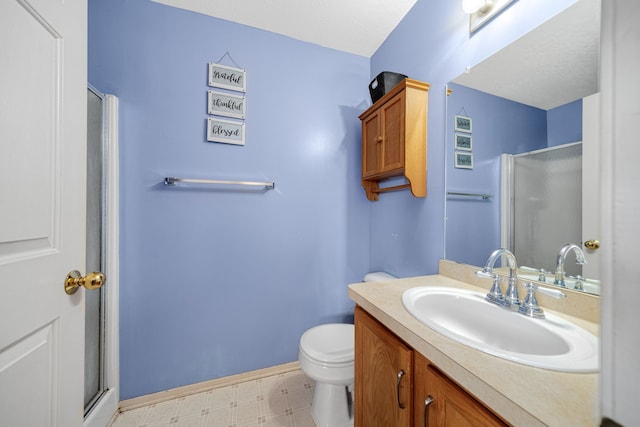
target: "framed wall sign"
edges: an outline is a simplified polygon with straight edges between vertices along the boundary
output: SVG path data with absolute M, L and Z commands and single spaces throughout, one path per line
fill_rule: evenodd
M 208 86 L 213 87 L 222 88 L 242 92 L 246 92 L 246 71 L 241 69 L 222 65 L 214 63 L 209 63 L 209 67 Z
M 459 152 L 455 152 L 455 168 L 472 169 L 473 169 L 473 155 L 470 153 Z
M 227 93 L 209 90 L 208 93 L 208 114 L 244 119 L 246 114 L 246 98 L 243 96 L 239 96 Z
M 468 117 L 457 115 L 455 117 L 455 130 L 458 131 L 466 132 L 471 133 L 472 131 L 472 119 Z
M 457 150 L 461 150 L 472 151 L 472 136 L 469 134 L 455 134 L 455 149 Z
M 240 122 L 213 118 L 207 118 L 207 141 L 238 145 L 245 145 L 245 126 L 244 122 Z

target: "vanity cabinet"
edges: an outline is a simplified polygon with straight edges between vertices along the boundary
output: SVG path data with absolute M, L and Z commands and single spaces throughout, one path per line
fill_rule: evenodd
M 408 427 L 412 425 L 412 381 L 413 351 L 393 334 L 363 310 L 356 306 L 355 313 L 355 360 L 354 411 L 355 427 Z
M 415 197 L 426 197 L 426 161 L 427 139 L 427 105 L 429 84 L 410 79 L 405 79 L 372 106 L 359 116 L 362 122 L 362 183 L 368 199 L 374 201 L 378 199 L 378 194 L 383 192 L 409 188 Z M 383 188 L 379 186 L 380 182 L 389 178 L 402 176 L 407 180 L 406 184 Z
M 508 426 L 504 422 L 444 374 L 421 354 L 411 348 L 361 308 L 355 307 L 355 344 L 354 427 L 392 426 L 397 427 L 425 427 L 429 426 L 446 427 L 487 427 Z

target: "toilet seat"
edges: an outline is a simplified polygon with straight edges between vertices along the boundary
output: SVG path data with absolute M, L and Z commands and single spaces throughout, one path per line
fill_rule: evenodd
M 309 358 L 319 363 L 335 366 L 353 364 L 354 360 L 354 325 L 350 324 L 337 324 L 325 324 L 314 327 L 306 331 L 301 338 L 300 343 L 300 350 Z

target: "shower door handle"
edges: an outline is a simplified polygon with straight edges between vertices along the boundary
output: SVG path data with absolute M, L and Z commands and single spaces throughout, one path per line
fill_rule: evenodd
M 84 287 L 88 290 L 92 290 L 100 288 L 104 283 L 106 279 L 105 275 L 100 272 L 95 272 L 89 273 L 85 276 L 82 276 L 80 272 L 76 270 L 73 270 L 68 273 L 64 282 L 64 290 L 69 295 L 75 294 L 80 286 Z

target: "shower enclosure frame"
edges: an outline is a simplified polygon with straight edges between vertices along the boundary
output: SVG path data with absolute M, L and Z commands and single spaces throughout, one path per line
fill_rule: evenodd
M 102 131 L 103 139 L 103 178 L 104 192 L 102 213 L 103 217 L 103 257 L 103 271 L 107 278 L 104 286 L 102 323 L 101 327 L 103 336 L 102 345 L 102 393 L 91 406 L 85 415 L 83 427 L 105 427 L 117 411 L 120 399 L 119 392 L 119 320 L 118 316 L 119 306 L 119 178 L 118 122 L 119 112 L 118 98 L 112 95 L 104 94 L 89 85 L 88 90 L 102 99 L 103 109 Z

